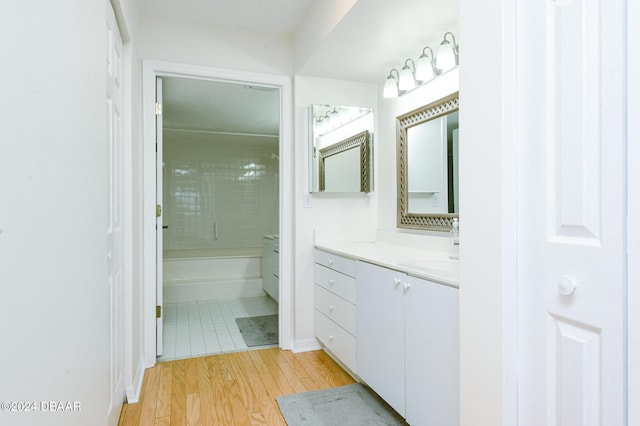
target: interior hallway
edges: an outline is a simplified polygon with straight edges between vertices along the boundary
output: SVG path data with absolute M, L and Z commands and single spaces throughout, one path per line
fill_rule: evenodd
M 275 348 L 231 353 L 159 363 L 146 371 L 139 404 L 124 404 L 118 426 L 155 425 L 286 425 L 275 399 L 279 396 L 302 392 L 336 387 L 354 383 L 353 379 L 332 359 L 323 351 L 296 353 Z

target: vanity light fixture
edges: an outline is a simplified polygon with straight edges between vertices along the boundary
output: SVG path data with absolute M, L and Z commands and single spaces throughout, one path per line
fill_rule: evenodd
M 445 72 L 455 67 L 458 63 L 459 47 L 456 43 L 455 37 L 452 32 L 446 32 L 438 50 L 436 61 L 436 66 L 441 72 Z M 452 44 L 446 39 L 449 34 L 452 40 Z
M 414 89 L 416 86 L 415 71 L 415 64 L 413 60 L 409 58 L 410 59 L 406 59 L 405 63 L 399 75 L 399 82 L 398 86 L 400 90 L 407 91 Z M 409 67 L 409 61 L 412 65 L 413 69 Z
M 330 122 L 330 111 L 327 111 L 326 113 L 316 118 L 314 127 L 315 127 L 319 134 L 324 134 L 331 127 Z
M 314 114 L 312 123 L 314 134 L 321 136 L 331 132 L 367 114 L 370 111 L 362 108 L 333 106 L 323 106 L 317 105 L 324 108 L 316 114 Z
M 424 47 L 420 57 L 414 62 L 412 58 L 406 59 L 400 72 L 395 68 L 391 70 L 385 82 L 383 89 L 383 98 L 394 98 L 408 92 L 444 73 L 454 68 L 458 65 L 459 47 L 456 43 L 455 36 L 452 32 L 446 32 L 435 56 L 433 49 L 429 46 Z
M 329 114 L 329 123 L 330 123 L 332 127 L 336 127 L 340 125 L 340 115 L 339 111 L 335 108 Z
M 423 49 L 421 56 L 418 59 L 416 63 L 415 76 L 418 81 L 425 82 L 430 80 L 434 78 L 437 72 L 434 63 L 434 57 L 433 50 L 428 46 Z M 429 51 L 429 55 L 427 54 L 427 50 Z
M 398 86 L 399 72 L 395 68 L 390 71 L 389 75 L 386 80 L 383 91 L 383 98 L 394 98 L 398 96 L 399 92 Z M 393 72 L 395 72 L 398 77 L 394 77 Z

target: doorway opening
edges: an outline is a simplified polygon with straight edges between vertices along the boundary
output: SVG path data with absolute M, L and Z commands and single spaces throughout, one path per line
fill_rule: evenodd
M 145 209 L 145 252 L 157 254 L 145 257 L 144 307 L 145 363 L 152 366 L 157 360 L 174 359 L 276 345 L 283 349 L 291 349 L 292 210 L 286 201 L 292 198 L 291 78 L 144 60 L 143 64 L 145 197 L 145 205 L 160 205 L 150 216 L 150 209 Z M 275 315 L 276 343 L 266 343 L 259 339 L 248 342 L 239 319 L 264 320 Z M 164 86 L 160 92 L 160 114 L 155 105 L 157 79 Z M 266 327 L 262 322 L 253 328 Z
M 273 346 L 277 345 L 277 294 L 272 283 L 279 278 L 272 240 L 279 238 L 279 152 L 280 120 L 279 89 L 270 87 L 179 77 L 157 77 L 157 89 L 161 94 L 161 130 L 158 143 L 157 166 L 162 172 L 158 174 L 162 212 L 162 236 L 156 240 L 162 247 L 161 254 L 163 306 L 162 348 L 158 348 L 159 360 L 168 360 Z

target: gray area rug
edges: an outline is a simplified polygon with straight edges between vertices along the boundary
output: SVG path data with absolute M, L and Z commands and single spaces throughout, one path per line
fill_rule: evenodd
M 238 326 L 246 345 L 249 347 L 269 345 L 278 345 L 278 314 L 273 315 L 259 316 L 254 317 L 236 318 L 236 323 Z
M 403 418 L 398 414 L 382 399 L 366 386 L 357 383 L 350 385 L 329 389 L 301 393 L 278 397 L 276 399 L 284 418 L 289 426 L 308 425 L 361 425 L 365 426 L 376 425 L 407 425 Z

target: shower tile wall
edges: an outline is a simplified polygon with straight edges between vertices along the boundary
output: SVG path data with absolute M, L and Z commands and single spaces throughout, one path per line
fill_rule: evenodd
M 163 158 L 164 163 L 163 198 L 164 224 L 170 225 L 164 233 L 164 249 L 236 248 L 241 247 L 261 247 L 263 234 L 277 233 L 278 215 L 278 143 L 272 139 L 226 136 L 222 141 L 219 135 L 189 134 L 165 132 Z

